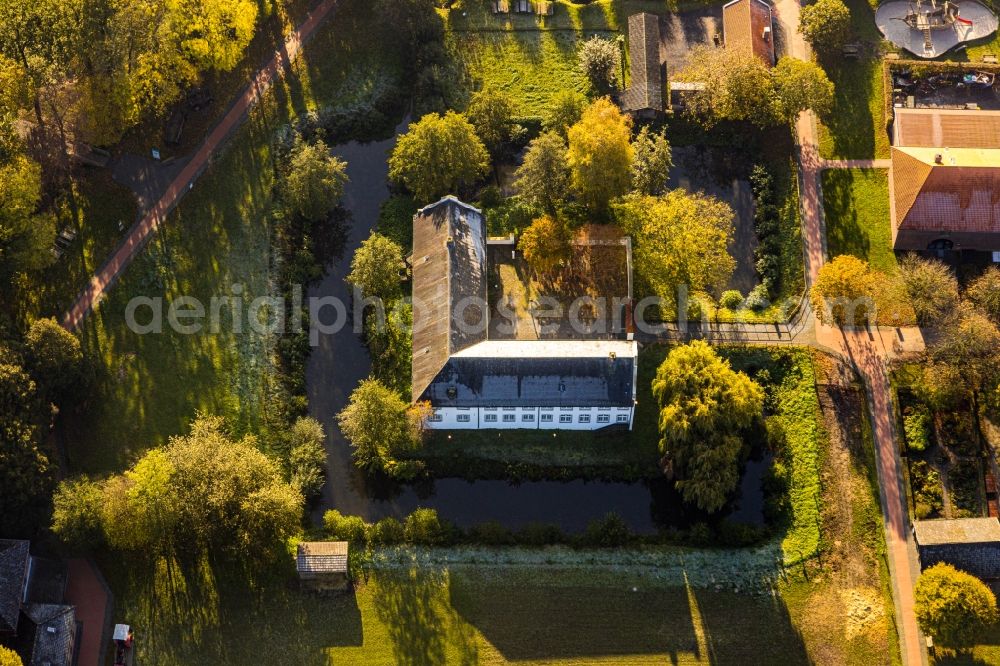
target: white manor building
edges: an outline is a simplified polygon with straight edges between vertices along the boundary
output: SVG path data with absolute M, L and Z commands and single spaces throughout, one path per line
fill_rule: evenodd
M 422 209 L 414 216 L 414 251 L 411 257 L 414 303 L 412 394 L 413 401 L 429 401 L 433 410 L 427 426 L 439 429 L 544 429 L 595 430 L 611 426 L 632 428 L 636 399 L 638 345 L 622 332 L 602 333 L 599 340 L 586 336 L 569 339 L 519 339 L 516 333 L 497 339 L 490 334 L 498 328 L 490 323 L 488 251 L 482 212 L 450 196 L 438 202 Z

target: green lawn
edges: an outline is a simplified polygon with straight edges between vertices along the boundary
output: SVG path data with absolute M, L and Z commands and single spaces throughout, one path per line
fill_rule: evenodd
M 821 156 L 830 159 L 854 159 L 885 158 L 889 156 L 889 140 L 885 125 L 885 105 L 882 77 L 881 59 L 872 55 L 853 60 L 836 55 L 825 59 L 822 63 L 835 87 L 835 103 L 832 111 L 819 125 L 819 147 Z M 854 36 L 871 54 L 878 50 L 881 38 L 874 22 L 874 13 L 867 0 L 845 0 L 851 11 Z
M 295 574 L 287 564 L 272 578 L 257 579 L 250 589 L 239 576 L 203 562 L 187 566 L 161 564 L 156 578 L 140 578 L 119 565 L 111 575 L 116 594 L 116 611 L 136 628 L 137 661 L 164 665 L 233 664 L 414 664 L 581 664 L 748 663 L 806 663 L 804 645 L 781 599 L 678 586 L 677 581 L 663 583 L 650 573 L 572 568 L 427 567 L 377 572 L 346 596 L 324 597 L 299 592 L 291 579 Z
M 867 261 L 873 268 L 890 273 L 896 269 L 898 264 L 892 248 L 889 208 L 888 175 L 884 169 L 838 169 L 824 171 L 822 175 L 822 185 L 828 249 L 831 258 L 841 254 L 851 254 Z
M 170 301 L 184 295 L 200 298 L 208 311 L 212 296 L 230 297 L 233 285 L 240 285 L 243 309 L 255 298 L 271 294 L 272 280 L 268 214 L 275 169 L 272 147 L 276 132 L 304 111 L 332 103 L 350 105 L 377 85 L 399 78 L 401 67 L 388 50 L 373 44 L 361 27 L 371 24 L 370 9 L 363 3 L 346 4 L 305 48 L 295 76 L 285 77 L 253 112 L 212 164 L 80 330 L 83 343 L 99 364 L 97 389 L 86 405 L 67 420 L 66 441 L 72 469 L 92 473 L 121 469 L 132 457 L 182 431 L 198 410 L 224 416 L 237 433 L 257 430 L 273 403 L 271 398 L 273 336 L 247 327 L 245 313 L 242 332 L 229 325 L 229 307 L 224 308 L 220 333 L 178 334 L 169 329 L 166 316 Z M 125 314 L 130 299 L 139 296 L 163 299 L 164 333 L 139 335 L 128 329 Z M 139 308 L 137 320 L 148 322 L 149 308 Z

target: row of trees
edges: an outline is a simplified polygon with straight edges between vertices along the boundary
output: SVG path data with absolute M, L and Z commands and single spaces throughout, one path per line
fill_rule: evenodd
M 45 521 L 48 514 L 54 482 L 54 469 L 51 452 L 44 443 L 53 416 L 59 409 L 68 407 L 85 391 L 89 378 L 89 372 L 78 340 L 50 318 L 33 322 L 22 341 L 0 342 L 0 532 L 5 535 L 32 536 Z

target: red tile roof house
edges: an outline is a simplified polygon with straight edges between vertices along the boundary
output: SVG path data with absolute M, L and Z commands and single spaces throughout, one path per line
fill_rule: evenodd
M 723 6 L 723 35 L 726 48 L 757 56 L 769 66 L 775 65 L 775 54 L 771 6 L 762 0 L 733 0 Z
M 890 175 L 890 213 L 892 224 L 893 247 L 898 250 L 969 250 L 1000 251 L 1000 111 L 901 108 L 895 110 Z

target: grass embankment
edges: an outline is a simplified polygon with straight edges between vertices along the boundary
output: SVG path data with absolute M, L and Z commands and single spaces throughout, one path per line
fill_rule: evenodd
M 818 141 L 821 156 L 828 159 L 858 159 L 887 158 L 889 154 L 889 141 L 886 129 L 885 108 L 880 52 L 881 36 L 874 22 L 874 11 L 868 0 L 844 0 L 851 12 L 853 36 L 862 46 L 862 57 L 855 59 L 844 58 L 839 52 L 823 59 L 822 64 L 835 86 L 835 101 L 832 111 L 820 122 Z
M 822 175 L 822 185 L 827 236 L 828 252 L 831 257 L 843 254 L 853 255 L 868 262 L 872 268 L 888 273 L 893 273 L 899 265 L 892 249 L 891 226 L 889 207 L 888 174 L 884 169 L 836 169 L 824 171 Z
M 218 157 L 81 329 L 83 343 L 100 364 L 98 389 L 68 429 L 70 463 L 75 472 L 99 472 L 120 469 L 130 458 L 184 430 L 197 410 L 224 416 L 237 433 L 257 429 L 269 404 L 268 397 L 273 375 L 270 358 L 275 336 L 247 326 L 246 308 L 255 297 L 271 295 L 273 287 L 268 218 L 275 167 L 272 148 L 276 132 L 306 111 L 329 104 L 352 105 L 377 81 L 398 81 L 402 66 L 389 51 L 372 42 L 364 29 L 373 19 L 363 2 L 346 5 L 306 46 L 292 76 L 284 77 L 238 130 Z M 232 324 L 228 307 L 222 309 L 222 327 L 218 333 L 181 334 L 171 330 L 166 319 L 169 303 L 180 296 L 195 296 L 209 309 L 210 298 L 231 296 L 237 284 L 243 315 L 241 331 Z M 124 312 L 130 300 L 136 297 L 163 298 L 163 334 L 138 335 L 129 329 Z M 136 318 L 144 324 L 150 320 L 149 308 L 141 307 Z

